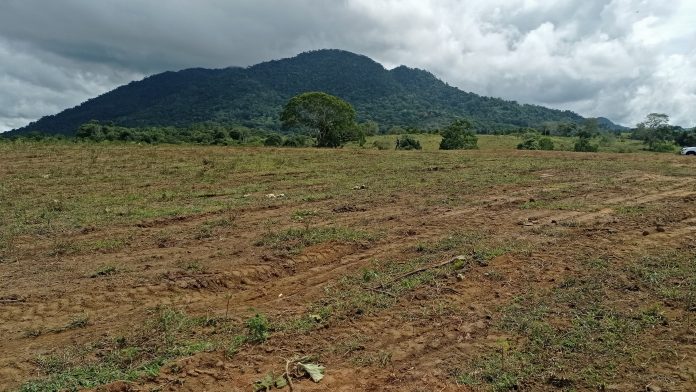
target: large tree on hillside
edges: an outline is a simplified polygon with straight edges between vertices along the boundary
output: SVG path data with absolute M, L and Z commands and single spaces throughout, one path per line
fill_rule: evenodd
M 354 139 L 358 129 L 355 123 L 356 113 L 352 106 L 340 98 L 321 92 L 308 92 L 296 96 L 289 100 L 280 115 L 281 122 L 285 128 L 292 128 L 299 127 L 308 129 L 316 134 L 318 147 L 339 147 L 347 141 Z

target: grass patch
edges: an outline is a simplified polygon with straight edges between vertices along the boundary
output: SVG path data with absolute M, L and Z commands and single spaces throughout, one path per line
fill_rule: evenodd
M 92 278 L 95 278 L 109 276 L 114 274 L 117 272 L 117 268 L 114 266 L 103 266 L 89 276 Z
M 229 344 L 227 334 L 234 331 L 235 327 L 219 320 L 205 317 L 191 317 L 177 310 L 169 308 L 160 308 L 153 310 L 152 315 L 141 328 L 126 337 L 113 337 L 91 344 L 67 349 L 59 354 L 37 357 L 35 364 L 41 377 L 23 384 L 20 388 L 20 392 L 49 391 L 74 391 L 84 388 L 91 388 L 118 380 L 132 381 L 143 377 L 156 376 L 163 365 L 173 358 L 190 355 L 202 351 L 207 351 Z M 87 317 L 80 317 L 70 322 L 64 329 L 84 328 L 88 322 Z M 198 340 L 196 332 L 206 328 L 212 340 Z
M 271 232 L 263 236 L 260 240 L 256 242 L 256 246 L 268 246 L 276 250 L 283 251 L 292 254 L 298 254 L 305 247 L 327 242 L 347 243 L 370 242 L 376 240 L 377 236 L 365 231 L 339 227 L 310 227 L 308 228 L 292 228 L 276 233 Z
M 647 340 L 661 327 L 665 332 L 670 324 L 661 306 L 655 304 L 655 299 L 661 299 L 672 306 L 680 306 L 686 325 L 690 325 L 688 313 L 695 310 L 696 268 L 694 253 L 684 251 L 640 258 L 628 266 L 618 268 L 603 258 L 590 258 L 580 264 L 585 269 L 562 280 L 554 288 L 517 298 L 501 309 L 496 327 L 502 336 L 507 336 L 477 358 L 471 359 L 463 367 L 451 372 L 458 383 L 470 385 L 484 385 L 496 392 L 523 388 L 540 389 L 553 387 L 571 390 L 602 389 L 626 376 L 626 371 L 643 372 Z M 648 296 L 626 307 L 626 287 L 634 287 L 635 281 L 644 287 Z M 650 355 L 659 355 L 660 350 L 670 353 L 672 348 L 652 345 Z

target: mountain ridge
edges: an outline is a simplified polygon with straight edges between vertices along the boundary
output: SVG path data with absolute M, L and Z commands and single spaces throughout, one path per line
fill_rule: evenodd
M 427 128 L 437 128 L 456 118 L 469 117 L 480 131 L 487 132 L 503 129 L 538 126 L 545 122 L 581 122 L 585 119 L 576 113 L 484 96 L 461 90 L 442 81 L 428 71 L 401 65 L 390 70 L 366 56 L 336 49 L 323 49 L 302 53 L 293 57 L 263 62 L 244 68 L 234 66 L 220 69 L 190 68 L 178 71 L 167 71 L 128 83 L 59 113 L 44 117 L 23 127 L 10 131 L 9 135 L 25 134 L 34 131 L 52 134 L 73 134 L 80 125 L 91 120 L 107 121 L 124 126 L 184 126 L 204 122 L 237 124 L 251 127 L 280 130 L 279 112 L 288 99 L 297 94 L 308 91 L 323 91 L 340 97 L 355 106 L 360 121 L 372 120 L 387 128 L 394 126 Z M 601 124 L 607 128 L 622 128 L 603 118 Z

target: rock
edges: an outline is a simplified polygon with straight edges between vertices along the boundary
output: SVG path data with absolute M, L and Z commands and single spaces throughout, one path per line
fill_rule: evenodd
M 665 228 L 659 225 L 656 227 L 656 231 L 661 233 L 664 232 L 665 232 Z
M 662 392 L 662 388 L 659 387 L 654 385 L 648 384 L 645 389 L 646 391 L 647 392 Z
M 642 234 L 644 236 L 646 236 L 650 234 L 650 232 L 646 230 L 647 231 L 643 231 Z
M 456 275 L 456 279 L 459 281 L 463 281 L 465 277 L 464 276 L 464 275 L 460 273 Z
M 366 185 L 362 184 L 361 185 L 357 185 L 351 188 L 354 190 L 363 190 L 367 188 Z

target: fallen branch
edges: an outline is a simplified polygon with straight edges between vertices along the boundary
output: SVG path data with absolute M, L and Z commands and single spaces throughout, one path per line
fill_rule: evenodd
M 378 288 L 370 287 L 365 287 L 368 289 L 372 291 L 377 293 L 382 294 L 389 296 L 393 298 L 397 298 L 395 297 L 397 296 L 389 292 L 382 290 Z
M 295 390 L 294 389 L 291 376 L 289 370 L 289 365 L 291 361 L 286 359 L 285 371 L 285 375 L 286 379 L 288 382 L 288 384 L 290 392 L 292 392 Z
M 0 303 L 21 303 L 26 301 L 23 299 L 0 299 Z
M 400 275 L 388 282 L 390 284 L 405 278 L 424 271 L 444 266 L 454 262 L 458 260 L 464 260 L 464 256 L 459 255 L 452 258 L 442 262 L 432 265 L 425 266 Z M 385 283 L 381 283 L 381 284 L 374 288 L 376 290 L 385 287 Z

